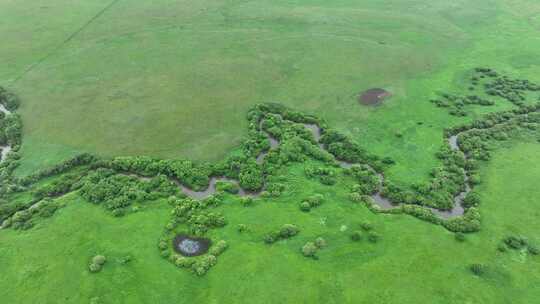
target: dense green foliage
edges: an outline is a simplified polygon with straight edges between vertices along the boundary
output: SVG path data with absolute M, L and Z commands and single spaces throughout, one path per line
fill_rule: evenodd
M 277 241 L 290 238 L 296 235 L 300 232 L 300 229 L 296 226 L 292 224 L 283 224 L 280 229 L 271 231 L 267 233 L 264 237 L 264 242 L 268 244 L 271 244 L 277 242 Z
M 101 271 L 103 267 L 106 262 L 106 257 L 102 255 L 97 255 L 93 257 L 88 267 L 90 272 L 94 273 L 99 272 Z

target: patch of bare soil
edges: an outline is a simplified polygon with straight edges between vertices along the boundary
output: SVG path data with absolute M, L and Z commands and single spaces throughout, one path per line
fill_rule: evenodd
M 391 94 L 387 91 L 381 88 L 372 88 L 360 93 L 359 98 L 359 102 L 364 105 L 377 105 L 382 103 L 384 99 L 385 99 L 391 96 Z

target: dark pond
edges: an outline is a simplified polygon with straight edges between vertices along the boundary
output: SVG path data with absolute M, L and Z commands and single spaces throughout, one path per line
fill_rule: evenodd
M 197 237 L 193 237 L 186 234 L 178 234 L 173 240 L 173 246 L 174 250 L 184 256 L 190 257 L 202 255 L 206 253 L 210 247 L 212 241 L 209 239 Z
M 391 94 L 387 91 L 381 88 L 372 88 L 360 93 L 359 98 L 360 103 L 366 105 L 377 105 L 381 103 L 386 98 L 391 96 Z

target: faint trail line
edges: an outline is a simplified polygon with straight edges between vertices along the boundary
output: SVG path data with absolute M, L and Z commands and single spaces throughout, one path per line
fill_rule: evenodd
M 97 13 L 78 29 L 67 37 L 66 39 L 49 53 L 34 63 L 29 66 L 17 77 L 11 83 L 15 83 L 21 79 L 35 68 L 45 61 L 53 55 L 64 46 L 67 44 L 94 22 L 94 21 L 100 17 L 120 0 L 114 0 L 111 2 Z

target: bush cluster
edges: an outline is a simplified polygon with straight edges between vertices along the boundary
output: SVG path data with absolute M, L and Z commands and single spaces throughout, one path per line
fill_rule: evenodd
M 358 230 L 356 230 L 352 232 L 350 236 L 351 240 L 356 242 L 361 240 L 362 238 L 362 232 Z
M 484 275 L 487 269 L 487 267 L 483 264 L 478 263 L 474 263 L 470 265 L 469 264 L 469 269 L 473 274 L 477 276 L 481 276 Z
M 114 170 L 101 168 L 91 172 L 80 181 L 80 195 L 91 203 L 101 204 L 116 216 L 121 216 L 128 212 L 130 206 L 136 202 L 140 203 L 149 200 L 153 200 L 162 197 L 168 197 L 178 192 L 178 187 L 171 181 L 163 175 L 158 175 L 148 181 L 144 181 L 139 178 L 122 174 L 116 174 Z
M 94 256 L 89 264 L 89 271 L 93 273 L 96 273 L 101 271 L 103 267 L 106 262 L 106 257 L 102 255 L 97 255 L 95 256 Z
M 490 159 L 492 147 L 489 143 L 492 142 L 507 140 L 525 132 L 534 132 L 540 123 L 540 104 L 529 106 L 524 106 L 517 110 L 489 114 L 485 117 L 470 124 L 465 127 L 468 131 L 460 136 L 460 149 L 464 151 L 473 161 L 486 161 Z
M 174 254 L 169 256 L 169 260 L 177 266 L 177 267 L 187 269 L 198 276 L 202 276 L 206 274 L 211 268 L 217 264 L 217 257 L 223 253 L 228 247 L 227 241 L 222 240 L 218 242 L 211 248 L 209 253 L 203 256 L 197 257 L 184 257 L 180 255 Z
M 9 115 L 2 114 L 0 116 L 0 145 L 6 145 L 17 146 L 21 144 L 22 138 L 22 120 L 19 114 L 14 113 Z
M 222 254 L 228 247 L 228 243 L 224 240 L 220 240 L 214 245 L 210 248 L 209 253 L 212 255 L 216 256 L 216 257 Z
M 19 182 L 23 185 L 27 186 L 40 180 L 49 177 L 61 174 L 66 172 L 76 167 L 85 166 L 90 166 L 98 162 L 99 160 L 97 157 L 87 153 L 82 153 L 84 154 L 79 154 L 54 166 L 49 167 L 32 174 L 21 179 Z
M 279 240 L 286 239 L 290 238 L 296 235 L 300 232 L 300 230 L 296 225 L 290 224 L 285 224 L 278 230 L 272 231 L 268 233 L 264 236 L 264 242 L 268 244 L 270 244 L 274 243 Z
M 449 230 L 454 232 L 458 232 L 467 233 L 479 231 L 481 226 L 481 217 L 479 212 L 476 208 L 472 207 L 465 211 L 464 215 L 460 217 L 449 219 L 443 222 L 443 226 Z
M 155 176 L 161 174 L 177 180 L 184 185 L 196 191 L 200 191 L 205 189 L 209 186 L 210 176 L 214 173 L 212 165 L 204 163 L 199 165 L 187 160 L 162 160 L 144 156 L 128 157 L 117 157 L 104 165 L 118 172 L 128 172 L 138 174 L 144 176 Z
M 27 208 L 16 212 L 10 217 L 9 217 L 2 222 L 2 228 L 6 228 L 11 227 L 14 229 L 18 229 L 25 230 L 31 228 L 34 224 L 34 220 L 37 218 L 47 218 L 52 216 L 61 206 L 57 203 L 48 198 L 45 198 L 31 205 Z
M 240 202 L 242 206 L 247 207 L 253 206 L 253 205 L 255 201 L 252 197 L 248 196 L 245 196 L 240 198 Z
M 172 213 L 171 226 L 169 230 L 174 229 L 177 225 L 182 224 L 187 225 L 189 232 L 194 235 L 204 235 L 208 230 L 225 226 L 227 222 L 222 214 L 208 210 L 209 207 L 216 207 L 222 203 L 222 197 L 218 195 L 214 195 L 200 201 L 189 198 L 178 199 L 173 197 L 169 199 L 169 203 L 174 206 Z
M 320 194 L 315 194 L 307 198 L 300 203 L 300 210 L 304 211 L 305 212 L 309 212 L 310 210 L 319 206 L 323 203 L 324 199 L 324 196 Z
M 0 86 L 0 104 L 4 105 L 6 109 L 7 109 L 12 112 L 18 109 L 20 102 L 19 98 L 14 94 L 11 92 Z
M 484 84 L 485 93 L 492 96 L 497 96 L 502 98 L 518 106 L 523 106 L 526 98 L 525 93 L 529 91 L 540 91 L 540 86 L 527 80 L 517 79 L 512 79 L 506 76 L 497 76 L 499 77 L 494 77 Z
M 332 168 L 324 167 L 306 167 L 304 171 L 306 176 L 311 179 L 318 179 L 322 184 L 329 185 L 333 185 L 337 182 L 336 177 L 337 177 L 336 170 Z
M 493 101 L 480 97 L 476 95 L 460 96 L 446 93 L 440 95 L 440 99 L 435 99 L 429 100 L 433 103 L 438 107 L 443 108 L 447 108 L 449 114 L 456 116 L 468 116 L 465 110 L 465 106 L 472 105 L 491 106 L 495 104 Z
M 303 256 L 308 257 L 315 259 L 318 259 L 317 255 L 316 255 L 319 250 L 325 247 L 326 247 L 327 244 L 325 239 L 321 237 L 320 237 L 315 240 L 315 241 L 311 242 L 307 242 L 301 249 Z
M 381 178 L 370 166 L 364 165 L 356 165 L 356 164 L 345 170 L 345 174 L 353 177 L 358 183 L 358 184 L 353 187 L 352 192 L 361 194 L 362 195 L 366 195 L 375 193 L 379 189 L 381 182 Z
M 81 174 L 72 173 L 70 174 L 65 174 L 50 183 L 37 188 L 33 190 L 33 194 L 36 199 L 42 199 L 46 197 L 57 197 L 77 189 L 81 186 L 79 182 L 82 177 Z
M 286 189 L 286 188 L 285 184 L 278 182 L 270 181 L 266 183 L 265 192 L 269 194 L 266 196 L 273 197 L 279 197 Z
M 370 242 L 375 243 L 379 241 L 380 240 L 380 236 L 377 232 L 373 231 L 373 225 L 369 222 L 365 221 L 360 223 L 360 228 L 367 233 L 367 240 Z M 364 233 L 360 230 L 354 230 L 350 235 L 350 239 L 355 242 L 360 242 L 363 238 Z
M 435 168 L 431 171 L 431 179 L 428 183 L 414 185 L 413 188 L 418 195 L 414 198 L 419 200 L 423 204 L 443 210 L 448 210 L 452 208 L 454 204 L 454 198 L 457 194 L 465 189 L 465 168 L 466 160 L 462 152 L 454 151 L 446 146 L 437 153 L 437 157 L 442 161 L 442 166 Z
M 508 248 L 516 250 L 527 249 L 528 252 L 533 255 L 537 255 L 540 254 L 540 249 L 536 245 L 531 243 L 527 238 L 523 236 L 510 235 L 503 239 L 503 240 L 498 249 L 504 252 Z
M 454 235 L 455 239 L 459 242 L 464 242 L 465 240 L 465 234 L 464 234 L 461 232 L 456 232 Z
M 526 92 L 540 91 L 540 86 L 528 80 L 514 79 L 501 75 L 494 70 L 489 68 L 476 68 L 470 80 L 469 90 L 473 91 L 483 82 L 483 92 L 492 98 L 499 97 L 512 103 L 518 106 L 524 106 L 524 102 L 526 98 Z M 466 116 L 465 106 L 470 105 L 475 105 L 490 106 L 496 103 L 492 100 L 488 100 L 477 95 L 461 96 L 446 93 L 442 93 L 440 98 L 430 100 L 437 106 L 443 108 L 447 108 L 451 115 L 460 116 Z
M 217 181 L 216 184 L 216 190 L 222 192 L 227 192 L 232 194 L 236 194 L 239 192 L 240 188 L 237 183 L 236 183 L 229 181 Z

